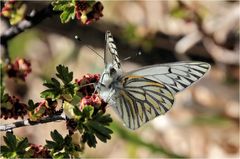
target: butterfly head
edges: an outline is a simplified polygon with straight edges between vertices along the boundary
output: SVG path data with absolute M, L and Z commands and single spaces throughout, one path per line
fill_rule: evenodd
M 122 74 L 120 69 L 118 69 L 111 64 L 107 65 L 102 75 L 101 74 L 100 82 L 102 85 L 103 86 L 109 89 L 110 88 L 112 83 Z

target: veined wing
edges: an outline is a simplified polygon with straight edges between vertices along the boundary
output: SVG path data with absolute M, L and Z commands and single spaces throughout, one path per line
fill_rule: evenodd
M 127 127 L 131 129 L 135 129 L 157 116 L 164 114 L 172 107 L 174 100 L 173 94 L 170 91 L 163 83 L 154 81 L 143 77 L 144 76 L 129 76 L 131 75 L 122 77 L 123 89 L 119 89 L 119 91 L 116 96 L 116 107 L 113 107 L 117 113 L 122 119 Z
M 114 41 L 110 31 L 106 31 L 105 38 L 106 42 L 106 46 L 104 54 L 104 59 L 105 67 L 109 64 L 111 64 L 119 69 L 120 67 L 120 62 L 117 51 L 116 44 L 115 46 Z
M 175 63 L 172 63 L 155 65 L 144 67 L 138 70 L 133 71 L 126 74 L 126 75 L 145 76 L 143 77 L 154 81 L 159 82 L 167 86 L 170 91 L 171 91 L 173 95 L 191 85 L 202 77 L 203 77 L 206 72 L 210 69 L 210 65 L 208 63 L 202 62 L 179 62 Z
M 128 128 L 135 129 L 157 116 L 164 114 L 172 107 L 174 100 L 174 94 L 184 89 L 192 84 L 199 79 L 210 69 L 210 65 L 206 63 L 202 62 L 181 62 L 177 63 L 172 63 L 160 65 L 156 65 L 145 67 L 135 71 L 130 72 L 123 76 L 120 80 L 123 86 L 123 88 L 119 90 L 118 94 L 116 96 L 116 107 L 114 107 L 119 115 L 123 120 Z

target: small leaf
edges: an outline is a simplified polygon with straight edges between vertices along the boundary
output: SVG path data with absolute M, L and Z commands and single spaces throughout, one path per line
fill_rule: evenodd
M 97 121 L 104 125 L 109 125 L 112 121 L 112 117 L 111 119 L 110 114 L 104 115 L 103 115 L 99 113 L 98 112 L 99 115 L 96 119 Z
M 6 153 L 10 152 L 10 149 L 6 146 L 1 146 L 0 150 L 1 148 L 1 153 L 5 154 Z
M 97 133 L 98 133 L 104 136 L 108 139 L 109 139 L 112 137 L 109 135 L 113 133 L 112 130 L 110 130 L 110 129 L 103 126 L 97 122 L 93 121 L 89 121 L 88 124 L 88 126 L 92 128 L 96 134 Z
M 34 100 L 29 100 L 28 103 L 28 109 L 29 111 L 33 111 L 36 107 L 36 106 L 33 101 Z
M 1 103 L 6 103 L 9 99 L 9 95 L 8 94 L 4 94 L 1 98 Z
M 54 6 L 53 9 L 55 11 L 59 11 L 63 10 L 68 6 L 66 5 L 70 2 L 69 1 L 65 1 L 59 0 L 61 1 L 53 1 L 52 4 Z
M 29 145 L 28 140 L 29 139 L 25 138 L 24 139 L 20 141 L 17 145 L 17 150 L 22 150 L 22 151 L 26 149 Z
M 47 143 L 45 146 L 50 149 L 55 149 L 56 145 L 56 143 L 52 141 L 46 140 L 46 144 Z
M 96 140 L 95 136 L 92 134 L 85 132 L 83 135 L 83 142 L 87 142 L 88 146 L 90 147 L 94 147 L 95 149 L 97 141 Z
M 55 87 L 59 88 L 60 86 L 60 82 L 54 78 L 51 78 L 51 80 Z
M 51 131 L 51 136 L 53 140 L 60 144 L 62 144 L 64 140 L 61 134 L 57 132 L 59 131 L 55 130 L 52 132 Z
M 41 93 L 41 97 L 47 99 L 45 98 L 58 99 L 60 96 L 60 90 L 52 89 L 48 89 L 42 92 Z
M 83 113 L 83 117 L 87 118 L 91 118 L 92 115 L 94 111 L 94 107 L 92 106 L 85 106 L 83 109 L 82 115 Z
M 102 142 L 106 143 L 107 142 L 107 138 L 103 135 L 98 133 L 96 133 L 97 138 L 101 140 Z
M 70 8 L 72 9 L 69 9 L 65 11 L 60 15 L 61 21 L 62 23 L 66 23 L 70 21 L 72 18 L 73 20 L 75 16 L 74 9 L 75 8 Z
M 67 145 L 71 145 L 72 143 L 72 139 L 68 134 L 64 139 L 64 143 Z
M 4 140 L 6 144 L 11 150 L 15 150 L 16 149 L 17 139 L 16 141 L 16 136 L 11 133 L 12 132 L 8 132 L 7 132 L 5 137 L 4 135 Z
M 74 95 L 72 101 L 70 102 L 74 105 L 80 104 L 79 103 L 79 102 L 81 99 L 82 98 L 77 95 Z
M 56 159 L 61 159 L 68 158 L 67 154 L 64 152 L 56 152 L 55 154 L 54 152 L 53 158 Z
M 62 66 L 64 65 L 60 65 L 56 67 L 58 73 L 55 75 L 59 78 L 60 78 L 65 85 L 71 82 L 73 78 L 73 72 L 69 72 L 68 67 Z

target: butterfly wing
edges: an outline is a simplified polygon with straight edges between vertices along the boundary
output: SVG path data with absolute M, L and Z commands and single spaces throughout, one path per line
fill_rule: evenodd
M 165 85 L 171 90 L 172 94 L 176 94 L 177 92 L 181 91 L 191 85 L 202 77 L 203 77 L 206 72 L 210 69 L 210 65 L 208 63 L 202 62 L 178 62 L 174 63 L 171 63 L 154 65 L 141 68 L 141 69 L 130 72 L 125 75 L 134 75 L 138 76 L 139 75 L 143 76 L 148 79 L 150 79 L 154 81 L 163 83 Z
M 119 69 L 120 67 L 120 62 L 117 51 L 116 45 L 114 44 L 114 40 L 112 36 L 110 31 L 106 31 L 105 38 L 106 42 L 106 46 L 104 54 L 104 60 L 105 66 L 109 66 L 107 65 L 112 64 L 115 68 Z
M 128 73 L 121 78 L 120 81 L 123 87 L 115 92 L 118 92 L 115 97 L 116 103 L 116 107 L 114 107 L 116 111 L 123 120 L 127 127 L 131 129 L 135 129 L 157 116 L 164 114 L 172 107 L 174 100 L 174 94 L 184 89 L 192 84 L 196 81 L 200 79 L 207 71 L 210 67 L 210 65 L 206 63 L 202 62 L 181 62 L 177 63 L 173 63 L 160 65 L 155 65 L 147 67 L 142 68 L 138 70 Z
M 172 107 L 174 100 L 173 95 L 163 83 L 154 81 L 143 77 L 144 76 L 135 76 L 127 75 L 122 78 L 122 83 L 124 88 L 117 91 L 117 95 L 115 99 L 116 103 L 114 108 L 117 113 L 122 119 L 127 127 L 131 129 L 135 129 L 139 127 L 145 123 L 159 115 L 164 114 Z

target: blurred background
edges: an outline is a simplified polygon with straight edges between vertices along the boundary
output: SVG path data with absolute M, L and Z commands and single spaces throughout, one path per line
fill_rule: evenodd
M 240 11 L 239 1 L 229 1 L 102 1 L 104 7 L 103 16 L 100 20 L 89 25 L 84 25 L 77 21 L 72 21 L 66 24 L 61 24 L 59 17 L 55 16 L 45 20 L 40 24 L 22 33 L 10 41 L 9 48 L 11 59 L 22 58 L 30 59 L 32 66 L 32 72 L 27 78 L 25 83 L 16 83 L 13 79 L 6 80 L 7 89 L 11 94 L 19 96 L 25 102 L 32 98 L 35 102 L 41 101 L 40 93 L 45 89 L 42 84 L 44 79 L 48 79 L 54 75 L 56 66 L 62 64 L 68 66 L 70 70 L 74 72 L 74 78 L 78 79 L 88 73 L 102 73 L 104 66 L 103 61 L 93 51 L 86 47 L 87 44 L 102 55 L 105 47 L 105 30 L 111 30 L 117 46 L 120 59 L 132 56 L 130 60 L 122 62 L 123 70 L 127 72 L 146 65 L 189 60 L 204 61 L 210 63 L 212 67 L 205 77 L 193 86 L 178 94 L 173 107 L 166 115 L 157 118 L 134 131 L 125 128 L 120 120 L 109 106 L 107 110 L 115 120 L 110 128 L 114 131 L 111 140 L 106 143 L 98 143 L 96 149 L 86 147 L 83 157 L 126 158 L 136 158 L 185 157 L 194 158 L 198 157 L 211 158 L 239 158 L 239 36 L 240 30 L 239 23 Z M 66 134 L 64 122 L 56 122 L 37 126 L 15 129 L 15 134 L 21 136 L 27 136 L 31 143 L 44 144 L 46 139 L 50 140 L 49 132 L 55 129 Z M 50 2 L 42 2 L 27 2 L 29 8 L 40 9 L 47 6 Z M 1 33 L 8 27 L 5 23 L 1 20 Z M 75 34 L 83 41 L 79 42 L 74 39 Z M 142 56 L 134 56 L 141 50 Z M 7 122 L 1 120 L 1 124 Z

